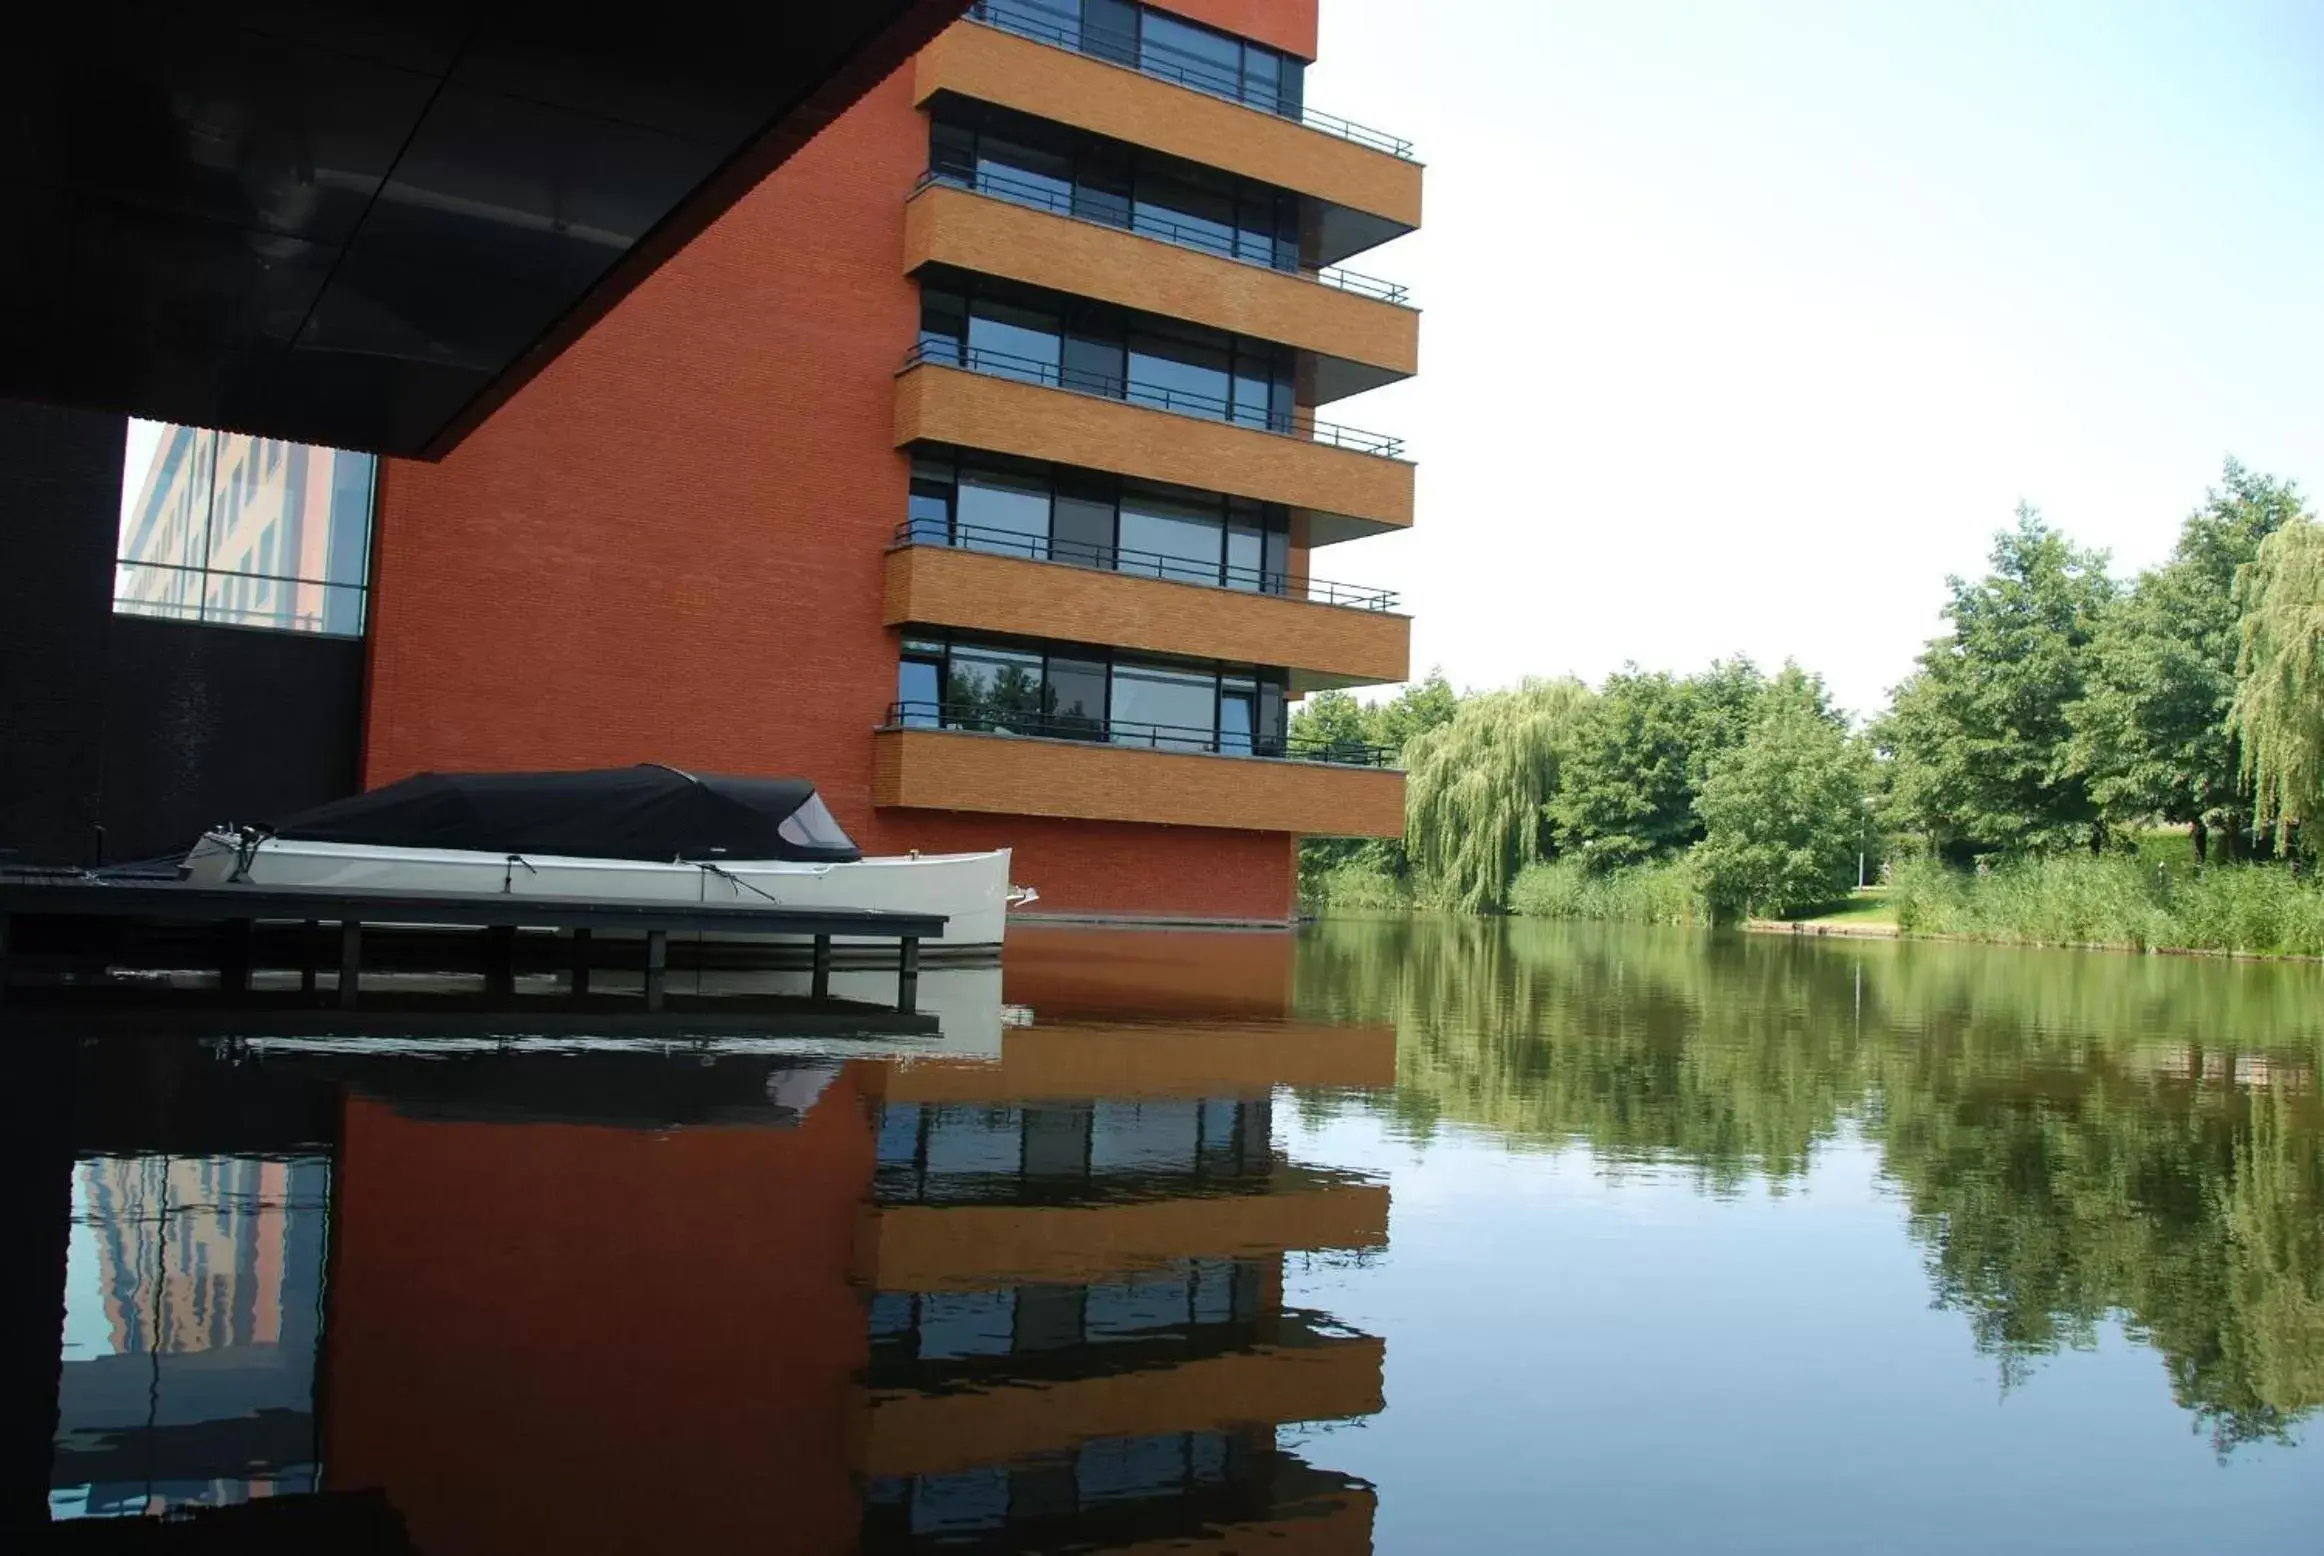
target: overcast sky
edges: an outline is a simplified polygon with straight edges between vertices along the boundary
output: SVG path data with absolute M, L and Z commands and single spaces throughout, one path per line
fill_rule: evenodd
M 1326 417 L 1408 437 L 1420 469 L 1415 532 L 1332 547 L 1315 561 L 1320 577 L 1400 587 L 1416 617 L 1413 661 L 1472 687 L 1567 671 L 1594 680 L 1626 661 L 1684 671 L 1730 651 L 1821 670 L 1844 705 L 1871 712 L 1936 628 L 1946 572 L 1973 572 L 2021 497 L 2128 573 L 2161 558 L 2228 454 L 2324 495 L 2324 3 L 1925 0 L 1917 4 L 1726 0 L 1327 0 L 1310 104 L 1412 138 L 1427 166 L 1425 230 L 1351 264 L 1411 285 L 1424 312 L 1421 378 L 1331 407 Z

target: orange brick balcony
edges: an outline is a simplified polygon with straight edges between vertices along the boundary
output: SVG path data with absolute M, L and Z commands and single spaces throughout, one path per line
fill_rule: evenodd
M 1022 203 L 998 180 L 999 196 L 931 182 L 919 188 L 906 206 L 905 272 L 933 264 L 989 275 L 1295 347 L 1329 360 L 1316 377 L 1341 395 L 1409 376 L 1418 370 L 1419 313 L 1415 309 L 1320 281 Z
M 1290 670 L 1294 690 L 1403 681 L 1409 677 L 1410 618 L 1383 610 L 1312 602 L 1308 599 L 1157 578 L 941 544 L 900 545 L 886 554 L 884 620 L 891 626 L 942 627 L 1104 645 L 1196 658 L 1279 665 Z
M 1416 228 L 1421 222 L 1422 170 L 1419 163 L 1382 146 L 1232 102 L 1110 62 L 972 21 L 955 24 L 916 58 L 914 98 L 920 106 L 945 93 L 999 105 L 1288 189 L 1365 218 L 1360 233 L 1337 245 L 1331 259 Z
M 923 440 L 1027 457 L 1285 504 L 1310 516 L 1307 531 L 1316 544 L 1410 527 L 1414 508 L 1414 466 L 1400 458 L 1319 440 L 1314 436 L 1267 431 L 925 358 L 916 354 L 896 377 L 894 441 L 901 448 Z M 1345 430 L 1318 426 L 1302 430 L 1326 437 L 1342 436 Z
M 1317 835 L 1389 837 L 1403 834 L 1405 774 L 1391 769 L 936 728 L 885 728 L 874 734 L 873 801 L 880 806 L 1194 826 Z

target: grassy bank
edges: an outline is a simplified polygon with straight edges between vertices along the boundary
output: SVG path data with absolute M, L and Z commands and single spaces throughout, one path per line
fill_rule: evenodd
M 2007 943 L 2100 945 L 2133 949 L 2189 949 L 2267 955 L 2324 956 L 2324 888 L 2279 866 L 2225 865 L 2173 872 L 2137 858 L 2062 856 L 2004 865 L 1979 876 L 1924 861 L 1900 861 L 1893 869 L 1890 892 L 1903 933 L 1956 935 Z
M 1583 921 L 1676 925 L 1707 925 L 1711 920 L 1692 871 L 1684 861 L 1639 866 L 1598 875 L 1587 872 L 1577 860 L 1558 860 L 1527 865 L 1510 887 L 1510 912 L 1522 916 Z

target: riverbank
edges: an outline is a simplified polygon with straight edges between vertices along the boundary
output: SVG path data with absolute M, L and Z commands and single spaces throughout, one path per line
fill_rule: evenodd
M 1899 861 L 1886 888 L 1860 891 L 1829 912 L 1792 919 L 1750 919 L 1740 926 L 1751 932 L 1845 938 L 1912 939 L 2261 959 L 2324 959 L 2324 886 L 2281 865 L 2221 864 L 2167 868 L 2148 858 L 2074 855 L 2019 862 L 1974 875 L 1926 861 Z M 1713 921 L 1684 860 L 1592 875 L 1568 860 L 1528 865 L 1511 885 L 1510 915 L 1572 921 L 1706 927 Z M 1310 907 L 1374 911 L 1419 908 L 1403 881 L 1367 872 L 1358 892 L 1318 897 Z

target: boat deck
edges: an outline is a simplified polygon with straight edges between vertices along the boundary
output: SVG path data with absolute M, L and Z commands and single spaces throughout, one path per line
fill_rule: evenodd
M 608 991 L 592 985 L 595 971 L 620 967 L 639 973 L 644 1010 L 658 1013 L 666 1007 L 670 938 L 674 933 L 811 941 L 811 1000 L 828 1002 L 833 937 L 897 944 L 897 1012 L 915 1011 L 922 940 L 940 936 L 947 920 L 942 914 L 743 903 L 653 903 L 503 894 L 368 891 L 255 885 L 201 886 L 159 881 L 109 881 L 0 876 L 0 999 L 28 953 L 62 951 L 121 965 L 217 973 L 219 991 L 229 998 L 254 996 L 254 974 L 267 969 L 298 973 L 300 997 L 311 1003 L 321 998 L 321 973 L 334 969 L 336 1004 L 353 1009 L 361 994 L 368 931 L 395 932 L 405 952 L 398 970 L 410 970 L 413 943 L 435 947 L 441 970 L 483 972 L 487 995 L 513 999 L 519 970 L 566 972 L 565 1000 L 600 1001 Z

